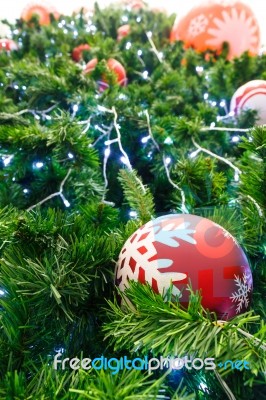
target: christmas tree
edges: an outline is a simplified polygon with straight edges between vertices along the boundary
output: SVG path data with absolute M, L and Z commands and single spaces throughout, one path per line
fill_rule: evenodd
M 265 380 L 266 218 L 266 128 L 257 124 L 258 111 L 250 109 L 236 115 L 229 111 L 230 100 L 237 88 L 253 79 L 266 79 L 266 55 L 255 56 L 245 52 L 239 57 L 227 60 L 228 44 L 224 44 L 221 52 L 186 49 L 181 41 L 169 41 L 175 16 L 143 8 L 113 6 L 100 10 L 96 3 L 94 12 L 88 15 L 84 10 L 70 17 L 50 14 L 50 24 L 44 24 L 34 15 L 30 21 L 18 20 L 15 25 L 9 24 L 11 35 L 0 51 L 0 304 L 0 399 L 97 399 L 101 400 L 152 399 L 266 399 Z M 115 270 L 120 252 L 128 238 L 144 224 L 157 217 L 174 214 L 191 214 L 209 219 L 230 233 L 245 252 L 253 275 L 253 295 L 250 309 L 227 320 L 218 317 L 213 311 L 202 306 L 200 289 L 187 284 L 190 295 L 189 304 L 182 306 L 172 284 L 164 293 L 156 293 L 150 285 L 131 281 L 123 293 L 116 287 Z M 167 369 L 167 363 L 152 371 L 141 368 L 141 361 L 159 357 L 184 360 L 213 358 L 216 369 L 176 367 Z M 133 368 L 125 365 L 125 358 L 138 360 Z M 246 288 L 239 282 L 238 298 Z M 94 368 L 85 368 L 96 357 Z M 185 265 L 189 258 L 188 254 L 181 260 Z M 113 357 L 113 364 L 103 364 Z M 247 300 L 245 292 L 239 301 Z M 11 38 L 15 45 L 9 48 Z

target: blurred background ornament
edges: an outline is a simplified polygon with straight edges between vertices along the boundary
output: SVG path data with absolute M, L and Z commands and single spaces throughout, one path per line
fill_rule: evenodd
M 107 70 L 108 69 L 113 72 L 116 77 L 116 81 L 118 85 L 122 86 L 126 86 L 127 82 L 127 78 L 125 69 L 122 64 L 118 61 L 112 58 L 111 58 L 106 61 Z M 86 74 L 90 74 L 96 67 L 98 63 L 98 62 L 97 58 L 94 58 L 86 64 L 85 68 L 83 72 Z M 99 83 L 99 87 L 100 91 L 103 91 L 109 87 L 109 84 L 108 79 L 104 73 Z
M 13 50 L 18 50 L 18 46 L 13 40 L 6 38 L 2 38 L 4 39 L 0 39 L 0 50 L 12 51 Z
M 59 14 L 55 7 L 49 3 L 45 1 L 36 1 L 28 3 L 22 11 L 21 15 L 21 19 L 27 22 L 31 20 L 34 15 L 39 17 L 39 25 L 49 25 L 51 21 L 50 20 L 50 15 L 52 14 L 56 19 L 59 18 Z
M 258 54 L 260 46 L 260 32 L 259 25 L 254 13 L 250 7 L 241 1 L 231 0 L 207 0 L 194 7 L 181 19 L 177 18 L 171 32 L 170 39 L 172 42 L 179 40 L 183 41 L 186 47 L 192 47 L 198 51 L 203 52 L 209 49 L 219 53 L 224 42 L 229 43 L 229 49 L 228 60 L 241 55 L 246 50 L 251 54 Z

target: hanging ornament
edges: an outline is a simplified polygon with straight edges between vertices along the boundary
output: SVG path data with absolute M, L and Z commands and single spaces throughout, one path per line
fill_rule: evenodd
M 129 35 L 130 31 L 130 25 L 128 24 L 126 24 L 122 26 L 117 29 L 117 40 L 119 41 L 123 39 L 125 37 Z
M 18 46 L 13 40 L 6 38 L 2 38 L 4 39 L 0 39 L 0 50 L 4 50 L 9 51 L 18 50 Z
M 192 47 L 201 52 L 208 50 L 208 49 L 219 52 L 224 42 L 229 43 L 229 51 L 228 58 L 231 59 L 234 57 L 240 56 L 243 52 L 248 51 L 252 54 L 258 54 L 260 43 L 260 35 L 258 22 L 253 12 L 249 6 L 237 0 L 209 0 L 203 2 L 191 9 L 191 11 L 181 19 L 177 19 L 172 29 L 170 37 L 170 41 L 183 40 L 186 47 Z
M 87 44 L 81 44 L 73 49 L 72 54 L 72 59 L 76 62 L 78 62 L 82 60 L 83 58 L 83 53 L 84 51 L 88 51 L 92 48 Z
M 55 18 L 59 18 L 59 14 L 55 8 L 55 7 L 46 2 L 42 1 L 43 2 L 36 1 L 38 2 L 32 2 L 27 5 L 26 6 L 23 10 L 21 15 L 21 19 L 27 22 L 31 20 L 34 15 L 37 15 L 39 18 L 39 24 L 42 25 L 49 25 L 50 23 L 50 14 L 53 14 Z
M 187 306 L 189 298 L 187 287 L 190 281 L 194 291 L 201 290 L 203 308 L 216 312 L 218 319 L 226 320 L 246 311 L 250 305 L 252 290 L 252 277 L 250 268 L 245 254 L 234 238 L 224 228 L 205 218 L 198 216 L 186 214 L 174 214 L 160 217 L 147 223 L 136 231 L 126 242 L 120 253 L 116 269 L 116 282 L 121 291 L 125 291 L 130 279 L 142 283 L 148 282 L 156 293 L 164 294 L 173 282 L 173 294 L 179 296 L 181 305 Z
M 258 114 L 258 119 L 257 124 L 260 125 L 266 124 L 266 80 L 252 80 L 238 88 L 234 94 L 231 101 L 230 106 L 230 111 L 233 111 L 237 116 L 243 111 L 249 109 L 257 110 Z
M 107 60 L 106 64 L 107 68 L 115 74 L 117 83 L 121 86 L 126 86 L 127 82 L 126 72 L 125 69 L 122 64 L 118 61 L 112 58 L 111 58 Z M 94 58 L 86 64 L 84 71 L 85 75 L 90 73 L 95 69 L 98 62 L 97 58 Z M 104 74 L 101 79 L 101 81 L 99 81 L 99 88 L 102 92 L 103 91 L 109 87 L 108 79 Z

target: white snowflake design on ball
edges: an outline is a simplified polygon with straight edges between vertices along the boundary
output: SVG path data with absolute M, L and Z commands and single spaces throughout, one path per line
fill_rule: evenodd
M 201 14 L 191 20 L 188 30 L 189 35 L 190 35 L 193 37 L 195 37 L 202 33 L 206 30 L 206 26 L 208 25 L 208 18 L 203 14 Z
M 145 280 L 153 287 L 155 285 L 159 293 L 162 293 L 170 287 L 171 281 L 181 281 L 187 278 L 187 274 L 179 272 L 165 272 L 160 270 L 170 267 L 174 261 L 168 258 L 151 260 L 151 258 L 156 257 L 157 253 L 154 243 L 157 242 L 169 247 L 180 247 L 179 241 L 181 240 L 194 245 L 198 243 L 191 235 L 197 231 L 189 229 L 190 223 L 188 222 L 178 223 L 170 221 L 164 224 L 165 218 L 162 217 L 157 219 L 155 224 L 152 220 L 144 226 L 144 229 L 140 229 L 129 238 L 121 252 L 117 270 L 117 279 L 120 280 L 119 287 L 122 291 L 128 286 L 128 280 L 138 281 L 141 273 Z M 176 296 L 180 296 L 180 291 L 177 287 L 173 286 L 172 294 Z M 123 270 L 124 266 L 127 268 L 126 273 Z
M 237 302 L 236 313 L 240 313 L 241 310 L 243 306 L 248 307 L 249 303 L 249 294 L 251 291 L 251 286 L 248 282 L 248 278 L 246 274 L 244 273 L 242 278 L 241 280 L 240 276 L 234 275 L 235 276 L 234 280 L 238 289 L 236 292 L 232 293 L 232 295 L 230 298 L 233 302 Z
M 206 44 L 212 46 L 219 48 L 223 42 L 230 42 L 230 54 L 240 54 L 249 49 L 250 50 L 256 52 L 256 45 L 258 40 L 256 34 L 258 30 L 254 19 L 246 14 L 246 10 L 242 10 L 238 15 L 236 8 L 232 8 L 231 12 L 223 11 L 222 14 L 222 19 L 216 18 L 213 19 L 213 23 L 215 24 L 216 28 L 210 28 L 206 31 L 214 38 L 206 40 Z M 239 36 L 236 32 L 241 32 L 241 39 L 242 47 L 239 48 Z

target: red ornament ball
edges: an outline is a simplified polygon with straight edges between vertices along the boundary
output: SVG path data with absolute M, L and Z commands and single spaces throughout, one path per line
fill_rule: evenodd
M 186 47 L 192 47 L 201 52 L 203 52 L 209 49 L 215 51 L 220 52 L 223 42 L 229 43 L 229 53 L 228 58 L 231 59 L 234 57 L 240 56 L 243 52 L 248 51 L 252 54 L 258 54 L 260 43 L 260 34 L 258 21 L 250 7 L 240 1 L 234 0 L 207 0 L 192 8 L 190 12 L 181 19 L 177 19 L 173 27 L 170 37 L 170 41 L 183 40 Z
M 148 282 L 156 293 L 164 294 L 173 282 L 173 294 L 179 296 L 181 305 L 188 306 L 189 292 L 186 288 L 190 281 L 194 291 L 201 289 L 203 307 L 217 313 L 217 318 L 226 320 L 247 311 L 251 300 L 252 288 L 252 274 L 245 254 L 234 238 L 223 228 L 215 223 L 203 217 L 187 214 L 172 214 L 157 218 L 147 223 L 140 228 L 127 240 L 120 253 L 116 269 L 116 283 L 122 292 L 129 286 L 129 279 L 143 283 Z
M 122 64 L 118 61 L 112 58 L 111 58 L 106 61 L 107 68 L 115 74 L 117 83 L 121 86 L 126 86 L 127 82 L 126 72 L 125 69 Z M 98 62 L 97 58 L 94 58 L 86 64 L 86 66 L 83 73 L 87 74 L 91 73 L 95 68 Z M 102 91 L 108 88 L 109 86 L 107 78 L 104 74 L 99 83 L 99 87 L 101 91 Z
M 230 110 L 234 112 L 237 116 L 244 110 L 250 109 L 257 110 L 258 114 L 258 119 L 257 123 L 262 125 L 266 123 L 266 80 L 253 80 L 239 87 L 234 94 L 231 101 L 230 106 Z
M 117 29 L 117 40 L 119 41 L 123 39 L 125 37 L 129 35 L 130 31 L 130 25 L 128 24 L 126 24 L 122 26 Z
M 33 15 L 37 15 L 39 18 L 39 24 L 42 25 L 49 25 L 50 23 L 50 14 L 53 14 L 55 18 L 59 18 L 59 14 L 55 8 L 55 7 L 45 2 L 33 2 L 26 5 L 21 14 L 21 19 L 25 21 L 30 21 L 33 16 Z
M 87 44 L 81 44 L 73 49 L 72 54 L 72 59 L 76 62 L 78 62 L 82 60 L 83 56 L 83 52 L 86 51 L 88 51 L 92 48 Z
M 18 46 L 13 40 L 5 38 L 1 39 L 0 40 L 0 50 L 12 51 L 13 50 L 18 50 Z

